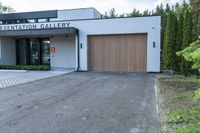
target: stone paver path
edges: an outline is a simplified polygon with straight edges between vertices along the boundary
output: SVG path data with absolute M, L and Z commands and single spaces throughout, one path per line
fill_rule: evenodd
M 2 88 L 6 87 L 20 84 L 28 82 L 37 80 L 50 77 L 57 76 L 68 73 L 72 72 L 74 70 L 70 70 L 68 71 L 35 71 L 19 72 L 2 72 L 1 70 L 0 75 L 0 88 Z

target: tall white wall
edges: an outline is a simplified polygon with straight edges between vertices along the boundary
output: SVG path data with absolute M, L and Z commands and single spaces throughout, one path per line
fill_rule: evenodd
M 59 10 L 58 13 L 58 18 L 54 18 L 50 20 L 52 21 L 67 20 L 88 19 L 101 18 L 101 15 L 96 9 L 92 8 L 81 8 L 83 9 L 79 9 L 63 10 Z
M 161 26 L 161 17 L 159 16 L 153 16 L 149 17 L 143 17 L 127 18 L 105 19 L 81 20 L 67 21 L 61 21 L 64 23 L 70 23 L 70 27 L 74 27 L 78 29 L 79 31 L 80 44 L 82 44 L 83 48 L 80 48 L 80 70 L 88 70 L 88 43 L 87 36 L 90 35 L 96 35 L 117 34 L 126 34 L 143 33 L 147 33 L 148 36 L 147 41 L 147 72 L 159 72 L 160 70 L 160 48 Z M 67 40 L 63 38 L 54 38 L 51 43 L 57 45 L 57 49 L 58 51 L 55 56 L 51 63 L 53 67 L 67 67 L 71 67 L 75 66 L 72 60 L 77 60 L 75 57 L 69 58 L 68 53 L 71 51 L 66 47 L 69 45 L 60 45 L 63 44 L 67 44 Z M 71 50 L 73 53 L 72 46 L 76 51 L 75 46 L 75 42 L 73 42 L 74 46 L 70 45 Z M 36 23 L 36 26 L 39 28 L 42 23 Z M 72 65 L 68 64 L 65 60 L 69 60 L 69 62 L 73 64 Z M 53 24 L 58 22 L 47 22 Z M 154 41 L 155 43 L 155 49 L 153 46 Z M 81 15 L 79 14 L 79 18 L 81 18 Z M 22 24 L 25 25 L 29 25 L 27 24 Z M 64 52 L 64 50 L 66 51 L 68 52 Z M 16 25 L 18 24 L 13 24 Z
M 15 40 L 13 38 L 7 37 L 0 37 L 0 65 L 16 65 L 16 49 Z
M 80 42 L 83 46 L 83 47 L 80 51 L 80 70 L 88 70 L 88 57 L 87 59 L 88 53 L 88 43 L 87 36 L 90 35 L 96 35 L 117 34 L 126 34 L 143 33 L 147 33 L 148 37 L 147 38 L 147 72 L 160 72 L 160 47 L 161 27 L 161 17 L 159 16 L 153 16 L 151 17 L 146 17 L 126 18 L 108 19 L 90 20 L 70 21 L 70 26 L 75 27 L 79 29 L 80 37 Z M 153 46 L 153 42 L 155 42 L 155 49 Z
M 76 50 L 75 47 L 75 37 L 73 36 L 69 36 L 68 38 L 64 37 L 55 37 L 51 38 L 51 47 L 55 47 L 56 48 L 56 52 L 55 53 L 51 53 L 51 68 L 74 68 L 75 70 L 76 66 L 76 58 L 75 53 L 76 55 L 75 50 Z

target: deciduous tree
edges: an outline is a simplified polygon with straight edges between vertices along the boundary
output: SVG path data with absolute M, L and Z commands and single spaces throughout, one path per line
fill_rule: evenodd
M 5 13 L 14 12 L 14 9 L 9 6 L 6 6 L 1 3 L 0 4 L 0 13 Z

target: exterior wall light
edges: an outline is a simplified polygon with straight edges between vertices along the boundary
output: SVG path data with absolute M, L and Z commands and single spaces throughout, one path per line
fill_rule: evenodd
M 80 43 L 80 47 L 82 50 L 83 46 L 82 43 Z
M 157 47 L 156 46 L 156 42 L 154 40 L 153 44 L 153 48 Z

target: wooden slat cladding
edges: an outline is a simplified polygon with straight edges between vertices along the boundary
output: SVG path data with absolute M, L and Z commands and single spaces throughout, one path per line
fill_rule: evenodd
M 89 45 L 89 70 L 94 71 L 108 71 L 113 72 L 111 71 L 122 72 L 146 72 L 147 66 L 147 34 L 129 34 L 125 35 L 100 35 L 90 36 L 88 37 Z

